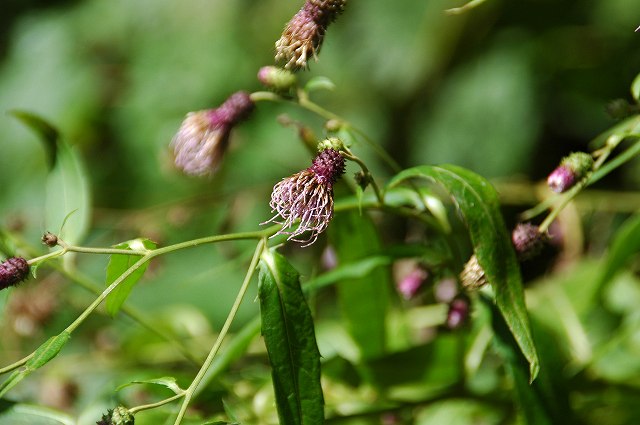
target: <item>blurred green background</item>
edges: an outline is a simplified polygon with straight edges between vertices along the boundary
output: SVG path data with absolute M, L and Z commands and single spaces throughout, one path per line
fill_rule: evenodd
M 281 178 L 309 165 L 309 156 L 292 129 L 277 124 L 276 117 L 283 112 L 312 126 L 318 135 L 322 135 L 322 120 L 289 105 L 260 103 L 252 119 L 236 128 L 222 170 L 212 179 L 198 180 L 182 176 L 172 168 L 168 145 L 186 112 L 218 106 L 234 90 L 262 90 L 255 76 L 259 66 L 273 64 L 273 46 L 288 18 L 299 9 L 301 1 L 247 0 L 139 0 L 34 1 L 4 0 L 0 22 L 0 225 L 19 231 L 35 247 L 47 227 L 45 193 L 48 168 L 45 150 L 34 135 L 5 111 L 26 109 L 52 122 L 84 160 L 91 194 L 90 229 L 77 244 L 107 246 L 143 235 L 165 245 L 206 235 L 256 229 L 268 216 L 269 189 Z M 461 5 L 451 0 L 388 1 L 384 0 L 350 0 L 343 16 L 329 28 L 319 60 L 301 79 L 324 74 L 336 84 L 336 91 L 315 93 L 313 99 L 357 125 L 388 150 L 402 166 L 453 162 L 493 179 L 541 180 L 570 151 L 588 149 L 590 140 L 616 122 L 604 112 L 608 102 L 619 97 L 630 100 L 629 85 L 640 69 L 640 2 L 629 0 L 491 0 L 463 15 L 449 16 L 443 10 Z M 202 335 L 218 328 L 232 302 L 253 249 L 252 244 L 234 243 L 173 254 L 153 264 L 143 282 L 132 292 L 131 304 L 189 335 Z M 52 328 L 58 329 L 91 299 L 81 289 L 69 289 L 55 301 L 73 307 L 58 314 Z M 636 160 L 598 186 L 620 190 L 638 188 L 640 163 Z M 43 338 L 38 326 L 24 333 L 26 340 L 10 338 L 3 342 L 6 361 Z M 104 279 L 105 257 L 78 256 L 78 267 L 99 282 Z M 256 315 L 256 303 L 246 302 L 239 324 Z M 384 178 L 387 173 L 364 148 L 361 152 Z M 99 332 L 110 320 L 98 318 L 87 326 Z M 320 254 L 314 247 L 300 255 L 312 259 Z M 131 324 L 124 319 L 115 326 L 130 330 Z M 300 271 L 307 276 L 315 271 L 309 264 Z M 58 277 L 48 284 L 62 285 Z

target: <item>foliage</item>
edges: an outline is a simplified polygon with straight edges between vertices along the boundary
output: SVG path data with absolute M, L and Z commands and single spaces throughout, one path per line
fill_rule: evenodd
M 411 2 L 320 0 L 306 5 L 298 20 L 316 16 L 307 58 L 295 43 L 295 21 L 288 25 L 277 49 L 291 69 L 262 69 L 274 64 L 273 47 L 286 22 L 303 4 L 273 1 L 84 1 L 8 7 L 2 37 L 0 129 L 0 250 L 3 258 L 27 258 L 33 279 L 0 292 L 3 321 L 0 354 L 0 424 L 87 424 L 119 416 L 137 424 L 471 424 L 634 424 L 640 422 L 638 341 L 640 290 L 637 265 L 639 245 L 640 55 L 635 48 L 640 7 L 624 0 L 571 1 L 550 15 L 546 3 L 488 0 Z M 215 150 L 209 177 L 183 177 L 171 159 L 178 149 L 187 149 L 185 158 L 209 153 Z M 526 261 L 510 229 L 525 221 L 545 246 L 541 254 Z M 564 168 L 574 151 L 590 160 L 579 176 Z M 563 193 L 554 193 L 541 181 L 553 171 L 561 180 Z M 294 241 L 311 229 L 310 247 Z M 300 226 L 295 235 L 278 221 Z

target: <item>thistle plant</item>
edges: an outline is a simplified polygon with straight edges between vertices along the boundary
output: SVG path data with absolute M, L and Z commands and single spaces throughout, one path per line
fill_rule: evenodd
M 338 91 L 349 89 L 304 72 L 312 58 L 317 61 L 330 25 L 340 16 L 348 27 L 362 17 L 346 14 L 347 0 L 306 0 L 276 38 L 274 63 L 258 67 L 247 87 L 230 87 L 242 79 L 224 81 L 226 101 L 192 108 L 162 143 L 179 171 L 202 181 L 167 176 L 167 187 L 178 184 L 181 192 L 204 184 L 205 195 L 163 200 L 157 209 L 142 205 L 133 213 L 119 215 L 112 229 L 82 229 L 78 215 L 89 214 L 80 202 L 66 202 L 91 185 L 74 184 L 74 177 L 82 176 L 84 159 L 48 121 L 32 113 L 16 111 L 12 114 L 38 134 L 52 154 L 49 178 L 54 201 L 65 200 L 56 222 L 40 238 L 25 237 L 42 223 L 0 227 L 0 290 L 10 300 L 25 287 L 35 289 L 50 279 L 59 286 L 61 315 L 43 330 L 31 332 L 32 344 L 9 342 L 0 395 L 11 401 L 0 415 L 24 412 L 66 424 L 131 425 L 135 423 L 218 424 L 426 423 L 460 401 L 491 423 L 599 423 L 589 417 L 593 389 L 609 379 L 610 355 L 623 356 L 620 340 L 629 343 L 635 325 L 632 300 L 608 295 L 610 278 L 635 258 L 640 223 L 635 215 L 622 227 L 601 267 L 574 292 L 560 284 L 536 283 L 565 266 L 561 255 L 535 270 L 537 278 L 524 280 L 545 245 L 583 244 L 571 220 L 589 199 L 601 199 L 591 216 L 617 206 L 616 199 L 590 187 L 640 154 L 640 77 L 632 84 L 633 103 L 627 102 L 620 121 L 578 152 L 566 155 L 544 182 L 489 180 L 471 169 L 452 164 L 405 166 L 399 154 L 402 132 L 384 135 L 384 126 L 360 124 L 361 115 L 344 105 Z M 98 381 L 78 385 L 82 397 L 101 399 L 89 413 L 35 406 L 29 392 L 49 369 L 79 380 L 102 368 L 115 369 L 98 396 L 93 394 Z M 206 290 L 198 294 L 212 313 L 225 312 L 213 332 L 204 317 L 148 308 L 162 298 L 179 300 L 182 291 L 193 291 L 193 279 L 206 279 Z M 631 324 L 612 340 L 592 340 L 584 318 L 588 297 L 608 333 L 624 319 Z M 236 152 L 226 153 L 240 123 L 261 119 Z M 177 229 L 178 241 L 144 231 L 158 216 Z M 253 154 L 272 177 L 250 182 L 251 167 L 233 167 Z M 216 223 L 196 238 L 179 226 L 188 220 Z M 269 134 L 278 124 L 297 130 L 286 145 Z M 615 283 L 634 301 L 633 266 L 623 281 Z M 155 297 L 137 307 L 134 293 L 146 285 Z M 119 330 L 124 317 L 137 325 L 138 333 Z M 255 317 L 243 320 L 241 311 L 253 301 Z M 627 213 L 639 210 L 636 198 L 618 209 Z M 294 159 L 299 151 L 310 152 L 311 164 Z M 448 13 L 469 12 L 480 3 L 472 2 Z M 172 284 L 167 294 L 159 283 L 164 275 Z M 376 92 L 359 93 L 362 107 Z M 79 286 L 91 295 L 78 295 L 66 282 Z M 483 134 L 478 134 L 478 154 L 484 155 Z M 185 332 L 198 327 L 207 329 L 205 336 Z M 99 218 L 113 213 L 105 207 L 94 214 Z M 136 178 L 127 175 L 127 189 L 135 187 Z M 231 291 L 234 299 L 226 306 L 223 295 Z M 319 101 L 313 96 L 321 89 L 329 89 Z M 138 234 L 130 234 L 130 223 L 136 222 Z M 242 269 L 235 282 L 230 269 Z M 111 245 L 125 232 L 127 241 Z M 130 350 L 137 357 L 122 361 Z M 466 420 L 454 415 L 450 422 Z

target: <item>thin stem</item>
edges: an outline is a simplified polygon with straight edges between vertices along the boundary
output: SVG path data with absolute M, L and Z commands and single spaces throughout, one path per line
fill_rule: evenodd
M 180 398 L 184 397 L 185 393 L 184 391 L 173 396 L 157 402 L 138 406 L 128 409 L 129 413 L 134 415 L 138 412 L 155 408 L 169 403 Z
M 32 353 L 27 356 L 10 365 L 0 368 L 0 375 L 9 372 L 18 368 L 26 364 L 34 355 L 34 353 Z
M 347 159 L 357 163 L 360 167 L 365 176 L 368 178 L 372 188 L 380 205 L 384 205 L 384 198 L 376 182 L 365 163 L 361 159 L 354 155 L 347 149 L 345 148 L 347 150 L 342 153 Z
M 259 259 L 266 244 L 266 239 L 262 238 L 258 243 L 253 257 L 244 280 L 232 307 L 214 345 L 198 373 L 184 394 L 184 399 L 174 425 L 179 425 L 184 417 L 186 410 L 193 395 L 213 361 L 234 319 L 246 293 L 258 263 Z
M 67 250 L 66 249 L 62 249 L 37 257 L 33 258 L 27 261 L 28 264 L 31 265 L 51 259 L 56 258 L 65 254 L 66 254 Z

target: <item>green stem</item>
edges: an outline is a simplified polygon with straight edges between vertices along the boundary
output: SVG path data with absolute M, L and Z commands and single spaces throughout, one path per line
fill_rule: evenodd
M 139 406 L 128 409 L 129 413 L 134 415 L 138 412 L 155 408 L 169 403 L 180 398 L 184 397 L 185 393 L 184 391 L 173 396 L 157 402 Z
M 18 368 L 26 364 L 34 355 L 34 353 L 32 353 L 27 356 L 10 365 L 0 368 L 0 375 L 9 372 Z
M 184 394 L 184 399 L 174 425 L 179 425 L 184 417 L 187 408 L 193 395 L 198 387 L 214 359 L 235 317 L 245 295 L 258 264 L 259 259 L 266 245 L 266 239 L 262 238 L 258 243 L 253 257 L 246 275 L 237 296 L 224 324 L 210 352 L 198 373 Z

